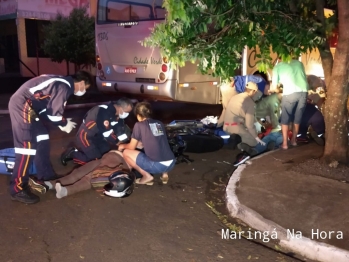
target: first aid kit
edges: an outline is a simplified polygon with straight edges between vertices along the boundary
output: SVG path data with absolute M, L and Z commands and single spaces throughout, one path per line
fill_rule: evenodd
M 15 163 L 15 149 L 13 148 L 7 148 L 5 149 L 1 149 L 0 152 L 0 174 L 8 175 L 12 175 Z M 29 166 L 29 174 L 32 175 L 36 175 L 36 169 L 34 163 L 31 163 Z

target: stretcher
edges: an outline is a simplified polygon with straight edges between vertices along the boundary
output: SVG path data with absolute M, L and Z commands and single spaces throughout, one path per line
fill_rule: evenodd
M 4 149 L 1 149 L 0 152 L 0 174 L 8 175 L 12 175 L 13 170 L 15 162 L 15 149 L 13 148 L 8 148 Z M 36 175 L 37 172 L 35 166 L 33 162 L 29 167 L 29 175 Z

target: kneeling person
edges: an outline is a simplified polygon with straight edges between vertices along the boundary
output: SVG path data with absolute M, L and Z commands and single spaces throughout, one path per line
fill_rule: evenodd
M 231 135 L 232 134 L 237 134 L 241 136 L 242 143 L 249 145 L 251 147 L 255 147 L 259 143 L 265 145 L 258 136 L 254 123 L 255 123 L 255 100 L 259 100 L 262 94 L 258 90 L 258 88 L 256 84 L 252 82 L 249 82 L 246 87 L 245 91 L 231 98 L 227 107 L 226 111 L 224 115 L 224 125 L 223 130 Z
M 163 123 L 158 120 L 152 119 L 152 109 L 150 104 L 146 102 L 140 102 L 135 107 L 134 112 L 139 122 L 136 123 L 133 130 L 130 143 L 119 145 L 119 150 L 123 152 L 124 157 L 129 166 L 137 170 L 142 175 L 141 179 L 136 180 L 136 183 L 143 184 L 152 185 L 154 177 L 150 174 L 162 174 L 161 179 L 164 184 L 166 184 L 168 180 L 168 172 L 173 169 L 176 161 L 175 157 L 170 147 L 165 128 Z M 144 149 L 144 153 L 136 150 L 137 144 L 138 146 L 140 141 Z
M 67 161 L 74 160 L 75 163 L 83 165 L 92 160 L 99 159 L 106 153 L 112 149 L 109 142 L 116 143 L 116 138 L 115 134 L 121 123 L 120 119 L 123 119 L 127 117 L 133 106 L 132 101 L 126 98 L 122 98 L 115 102 L 111 102 L 107 105 L 102 105 L 96 106 L 89 110 L 85 116 L 76 136 L 75 142 L 76 148 L 70 148 L 62 155 L 61 160 L 62 164 L 66 166 Z

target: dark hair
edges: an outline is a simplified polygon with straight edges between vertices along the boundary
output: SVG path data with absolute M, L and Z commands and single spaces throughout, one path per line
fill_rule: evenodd
M 150 104 L 151 103 L 145 102 L 141 102 L 137 103 L 134 109 L 134 113 L 136 116 L 139 115 L 144 118 L 151 118 L 153 111 L 152 113 L 152 108 Z
M 93 80 L 92 76 L 89 72 L 81 70 L 77 72 L 71 77 L 75 80 L 73 81 L 76 82 L 84 81 L 86 85 L 91 85 L 92 87 Z
M 254 75 L 262 77 L 267 83 L 269 82 L 267 74 L 266 74 L 262 72 L 261 72 L 258 71 L 254 73 Z
M 112 103 L 114 104 L 121 107 L 122 108 L 124 108 L 128 106 L 132 106 L 130 107 L 133 108 L 133 104 L 131 100 L 128 98 L 124 97 L 122 98 L 121 98 L 114 102 Z

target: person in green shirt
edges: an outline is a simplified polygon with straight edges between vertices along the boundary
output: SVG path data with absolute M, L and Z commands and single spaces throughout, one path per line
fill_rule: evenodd
M 273 69 L 271 92 L 277 88 L 278 84 L 283 84 L 283 95 L 281 105 L 282 112 L 281 115 L 281 125 L 283 137 L 282 149 L 288 149 L 288 139 L 289 125 L 293 122 L 292 137 L 290 142 L 293 147 L 297 145 L 296 139 L 299 129 L 299 127 L 306 104 L 308 91 L 308 84 L 305 71 L 304 66 L 300 61 L 294 59 L 289 62 L 283 62 L 279 57 L 279 62 Z

